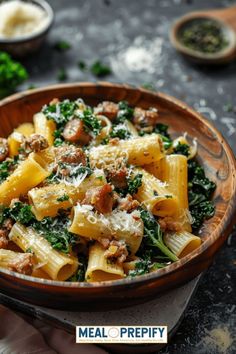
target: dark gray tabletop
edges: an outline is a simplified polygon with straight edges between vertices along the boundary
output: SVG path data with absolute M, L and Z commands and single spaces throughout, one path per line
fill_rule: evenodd
M 57 81 L 58 69 L 65 68 L 68 74 L 68 81 L 96 81 L 95 77 L 88 72 L 83 72 L 78 69 L 77 63 L 82 60 L 90 65 L 97 59 L 103 60 L 111 66 L 113 73 L 106 79 L 114 82 L 129 83 L 135 85 L 151 84 L 156 89 L 180 98 L 204 114 L 223 133 L 236 153 L 236 110 L 228 112 L 229 105 L 236 105 L 236 63 L 221 67 L 210 68 L 195 66 L 189 63 L 179 56 L 171 46 L 168 37 L 168 31 L 174 19 L 189 11 L 206 8 L 214 8 L 234 5 L 234 1 L 212 0 L 185 1 L 177 0 L 118 0 L 85 0 L 50 0 L 56 14 L 55 23 L 47 41 L 40 53 L 24 61 L 30 73 L 30 80 L 21 88 L 26 88 L 30 83 L 40 86 Z M 217 256 L 214 263 L 203 278 L 191 306 L 187 312 L 181 326 L 172 341 L 161 353 L 190 354 L 217 354 L 224 353 L 228 354 L 236 352 L 235 336 L 236 320 L 236 238 L 232 236 Z M 54 43 L 62 39 L 71 43 L 72 48 L 64 53 L 59 53 L 53 49 Z

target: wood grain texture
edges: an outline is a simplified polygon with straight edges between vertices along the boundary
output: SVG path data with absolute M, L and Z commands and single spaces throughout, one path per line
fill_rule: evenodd
M 156 93 L 123 85 L 104 83 L 78 83 L 73 84 L 59 85 L 18 94 L 12 96 L 0 102 L 0 136 L 7 136 L 19 123 L 32 121 L 33 114 L 40 110 L 42 106 L 50 101 L 55 97 L 72 99 L 82 97 L 87 103 L 94 105 L 103 100 L 127 100 L 131 106 L 139 106 L 143 108 L 154 107 L 158 109 L 160 114 L 160 122 L 170 124 L 170 133 L 175 137 L 187 131 L 190 139 L 198 138 L 198 160 L 205 168 L 207 176 L 216 182 L 217 188 L 213 197 L 216 208 L 215 216 L 203 224 L 200 234 L 203 240 L 201 247 L 174 264 L 149 274 L 135 278 L 103 283 L 77 283 L 59 282 L 37 279 L 22 275 L 9 271 L 0 271 L 0 283 L 2 292 L 13 297 L 39 305 L 63 309 L 108 309 L 128 306 L 151 298 L 162 292 L 175 287 L 195 277 L 210 265 L 216 252 L 221 246 L 231 231 L 236 211 L 236 165 L 234 156 L 229 146 L 220 133 L 208 122 L 202 116 L 180 101 L 174 98 L 160 93 Z

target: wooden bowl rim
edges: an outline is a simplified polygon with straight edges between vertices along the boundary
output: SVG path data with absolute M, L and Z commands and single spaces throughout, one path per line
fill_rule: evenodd
M 76 83 L 57 84 L 14 94 L 0 101 L 0 107 L 7 105 L 15 101 L 26 97 L 29 98 L 45 91 L 64 90 L 74 88 L 76 94 L 76 89 L 84 87 L 109 88 L 113 88 L 135 93 L 143 94 L 144 93 L 167 102 L 169 104 L 187 112 L 192 116 L 210 129 L 220 142 L 229 160 L 230 169 L 234 184 L 234 189 L 231 194 L 231 198 L 228 204 L 225 214 L 212 234 L 197 249 L 178 261 L 173 263 L 166 267 L 153 272 L 132 278 L 126 278 L 118 280 L 89 283 L 83 282 L 74 282 L 58 281 L 38 278 L 17 273 L 9 270 L 1 269 L 0 273 L 4 273 L 8 275 L 12 278 L 17 278 L 27 285 L 30 283 L 36 286 L 44 285 L 50 288 L 77 289 L 89 288 L 102 289 L 106 289 L 114 287 L 122 287 L 128 285 L 132 285 L 140 283 L 145 283 L 166 277 L 182 268 L 188 263 L 195 260 L 215 243 L 219 238 L 229 234 L 233 226 L 233 218 L 236 213 L 236 161 L 232 150 L 220 132 L 208 121 L 199 113 L 194 110 L 189 106 L 181 101 L 167 94 L 159 92 L 153 92 L 140 87 L 136 87 L 126 84 L 121 84 L 105 82 L 99 82 L 95 83 L 87 82 L 80 82 Z M 220 225 L 223 225 L 220 233 Z

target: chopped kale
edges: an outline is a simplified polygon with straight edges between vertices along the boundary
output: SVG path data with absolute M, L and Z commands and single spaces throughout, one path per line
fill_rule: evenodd
M 159 134 L 162 140 L 163 144 L 165 150 L 167 150 L 172 146 L 173 142 L 168 132 L 168 125 L 166 125 L 162 123 L 158 123 L 154 128 L 154 129 L 148 132 L 144 130 L 140 130 L 139 133 L 140 136 L 144 136 L 142 135 L 153 133 L 153 132 Z
M 68 281 L 75 282 L 81 282 L 85 281 L 85 274 L 87 269 L 88 259 L 85 255 L 81 254 L 78 254 L 78 258 L 79 264 L 77 271 L 73 276 L 68 279 Z
M 104 77 L 111 74 L 112 72 L 110 67 L 102 63 L 102 62 L 98 60 L 94 62 L 91 67 L 91 73 L 96 76 L 99 77 Z
M 169 129 L 168 125 L 166 125 L 162 123 L 158 123 L 158 125 L 157 123 L 154 129 L 154 132 L 158 134 L 162 135 L 162 136 L 170 139 L 170 136 L 168 132 L 168 127 Z
M 79 117 L 83 122 L 87 131 L 91 131 L 94 135 L 98 135 L 100 132 L 102 128 L 102 127 L 101 123 L 93 113 L 92 109 L 91 108 L 87 108 L 82 112 L 79 113 Z
M 42 111 L 45 115 L 47 119 L 52 120 L 56 123 L 57 127 L 57 129 L 61 128 L 65 128 L 64 127 L 68 121 L 74 117 L 77 106 L 76 102 L 72 101 L 71 101 L 67 99 L 67 100 L 53 104 L 47 105 L 43 107 Z
M 189 145 L 180 143 L 179 141 L 177 145 L 173 150 L 173 153 L 176 154 L 184 155 L 184 156 L 188 157 L 190 154 L 190 149 Z
M 160 228 L 160 226 L 153 215 L 150 214 L 147 210 L 143 209 L 140 210 L 141 219 L 143 220 L 144 226 L 144 236 L 143 243 L 144 243 L 146 247 L 157 248 L 166 256 L 168 257 L 170 261 L 177 261 L 178 257 L 170 251 L 168 247 L 164 244 L 163 239 L 163 234 Z
M 130 107 L 126 101 L 120 101 L 118 104 L 119 109 L 116 121 L 118 123 L 122 123 L 126 120 L 131 120 L 133 117 L 134 109 Z
M 193 230 L 197 230 L 201 226 L 205 219 L 207 219 L 213 216 L 215 211 L 215 207 L 210 199 L 216 187 L 215 183 L 209 180 L 205 175 L 204 169 L 194 160 L 190 160 L 188 163 L 188 189 L 189 209 L 191 214 L 193 218 L 193 222 L 192 226 Z
M 123 125 L 122 126 L 118 124 L 118 125 L 113 126 L 112 130 L 110 134 L 111 139 L 112 138 L 114 138 L 118 137 L 120 139 L 129 139 L 131 135 L 131 134 L 127 128 Z
M 127 193 L 128 193 L 132 195 L 137 193 L 139 188 L 142 184 L 142 179 L 143 175 L 141 173 L 137 173 L 139 174 L 136 174 L 134 178 L 128 178 L 128 189 Z
M 14 92 L 18 86 L 28 78 L 28 74 L 26 70 L 20 63 L 13 60 L 8 54 L 4 52 L 0 52 L 0 98 L 2 98 Z
M 134 270 L 130 270 L 128 275 L 132 277 L 133 277 L 149 273 L 151 271 L 162 268 L 168 265 L 168 262 L 158 262 L 154 261 L 152 257 L 152 253 L 150 250 L 146 250 L 135 264 L 135 268 Z
M 32 208 L 30 205 L 22 203 L 23 202 L 16 202 L 12 207 L 7 209 L 6 211 L 9 218 L 13 219 L 15 221 L 27 226 L 30 225 L 31 222 L 35 220 L 35 217 L 33 213 L 32 212 Z
M 5 208 L 1 209 L 0 214 L 0 225 L 6 218 L 10 218 L 17 222 L 28 227 L 32 227 L 50 243 L 53 248 L 65 253 L 67 253 L 70 251 L 70 247 L 76 243 L 76 238 L 74 234 L 70 233 L 67 229 L 69 220 L 67 215 L 65 213 L 61 213 L 57 218 L 46 217 L 41 221 L 37 221 L 32 211 L 32 207 L 30 205 L 20 202 L 16 202 L 12 208 Z
M 64 195 L 58 198 L 57 199 L 58 202 L 61 202 L 69 200 L 69 195 L 65 194 Z
M 64 253 L 68 253 L 73 245 L 75 245 L 78 238 L 72 233 L 67 230 L 69 220 L 66 214 L 62 213 L 55 218 L 46 217 L 41 221 L 36 221 L 32 222 L 30 226 L 32 227 L 50 243 L 53 248 Z
M 60 82 L 66 81 L 68 77 L 68 75 L 65 69 L 63 68 L 59 69 L 59 70 L 57 74 L 57 80 Z
M 63 137 L 62 134 L 63 130 L 62 129 L 58 129 L 53 132 L 53 136 L 55 137 L 53 145 L 57 147 L 60 146 L 65 142 Z
M 87 66 L 85 62 L 83 61 L 79 61 L 78 64 L 78 66 L 81 71 L 85 71 L 87 68 Z
M 62 41 L 58 41 L 54 46 L 54 50 L 55 49 L 58 51 L 63 52 L 69 50 L 71 48 L 71 44 L 68 42 L 64 40 L 60 40 Z
M 14 166 L 16 166 L 18 162 L 19 158 L 19 156 L 18 155 L 11 159 L 9 157 L 8 159 L 0 163 L 0 184 L 9 176 L 10 172 L 10 170 L 14 169 Z

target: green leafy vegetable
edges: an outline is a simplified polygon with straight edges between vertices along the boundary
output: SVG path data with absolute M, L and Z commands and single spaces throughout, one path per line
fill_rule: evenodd
M 149 273 L 151 271 L 162 268 L 168 265 L 168 262 L 157 262 L 153 261 L 152 256 L 153 256 L 151 251 L 150 250 L 146 250 L 142 255 L 140 259 L 135 264 L 135 268 L 134 270 L 130 270 L 128 275 L 132 277 L 133 277 Z
M 64 195 L 58 198 L 57 197 L 57 201 L 61 202 L 69 200 L 69 196 L 65 194 Z
M 28 78 L 28 74 L 26 70 L 20 63 L 13 60 L 8 54 L 4 52 L 0 52 L 0 98 L 2 98 L 14 92 L 18 86 Z
M 69 50 L 71 48 L 71 44 L 68 42 L 64 40 L 60 40 L 62 41 L 58 41 L 55 45 L 54 48 L 58 51 L 63 52 Z
M 111 74 L 112 72 L 110 67 L 102 63 L 102 62 L 98 60 L 94 62 L 91 67 L 91 73 L 96 76 L 99 77 L 104 77 Z
M 215 183 L 209 180 L 205 175 L 204 169 L 194 160 L 190 160 L 188 163 L 188 181 L 189 179 L 188 188 L 188 192 L 189 206 L 190 212 L 193 218 L 193 225 L 192 223 L 193 230 L 197 230 L 201 226 L 205 219 L 207 219 L 213 216 L 215 211 L 215 207 L 210 199 L 216 187 Z
M 57 80 L 60 82 L 66 81 L 68 77 L 68 75 L 65 69 L 63 68 L 59 69 L 59 70 L 57 74 Z
M 14 170 L 14 169 L 18 163 L 19 159 L 19 156 L 18 155 L 13 158 L 9 158 L 6 160 L 0 163 L 0 183 L 1 183 L 9 176 L 10 172 L 10 171 Z
M 118 105 L 119 110 L 118 113 L 116 121 L 118 123 L 122 123 L 126 120 L 131 120 L 133 118 L 134 110 L 134 109 L 130 107 L 126 101 L 120 101 Z
M 144 224 L 144 239 L 145 245 L 149 246 L 150 247 L 156 247 L 166 256 L 172 261 L 177 261 L 178 257 L 170 251 L 168 247 L 164 244 L 163 239 L 163 234 L 160 228 L 160 226 L 153 215 L 150 214 L 147 210 L 143 209 L 141 209 L 140 214 Z
M 85 62 L 83 61 L 79 61 L 78 64 L 78 66 L 81 71 L 85 71 L 87 68 L 87 66 Z
M 87 108 L 82 112 L 79 113 L 79 117 L 83 122 L 87 130 L 93 132 L 93 134 L 98 135 L 100 132 L 102 128 L 102 127 L 101 123 L 93 113 L 92 109 L 91 108 Z
M 120 124 L 113 126 L 112 130 L 110 134 L 111 139 L 112 138 L 114 138 L 118 137 L 120 139 L 129 139 L 131 135 L 131 134 L 127 128 L 123 125 L 118 125 Z
M 133 179 L 132 178 L 128 178 L 128 188 L 127 193 L 131 194 L 132 195 L 137 193 L 138 192 L 138 188 L 142 185 L 142 176 L 144 176 L 140 173 L 138 173 L 138 175 L 137 173 Z
M 47 119 L 52 120 L 56 123 L 58 129 L 63 128 L 69 120 L 73 118 L 75 115 L 75 111 L 77 107 L 77 106 L 76 102 L 67 99 L 63 101 L 53 104 L 47 105 L 43 107 L 42 111 L 45 115 Z
M 15 221 L 27 226 L 30 225 L 31 222 L 35 220 L 35 217 L 33 213 L 32 212 L 32 208 L 30 205 L 22 203 L 23 202 L 17 202 L 10 208 L 6 208 L 5 211 L 5 215 L 7 215 L 7 217 L 12 219 Z
M 81 254 L 78 254 L 78 258 L 79 264 L 77 271 L 73 276 L 68 279 L 68 281 L 76 282 L 80 282 L 85 281 L 85 274 L 87 269 L 88 259 L 85 255 Z
M 187 157 L 190 155 L 190 149 L 189 145 L 180 143 L 179 141 L 177 145 L 174 149 L 173 152 L 173 153 L 183 155 Z
M 60 251 L 64 253 L 68 253 L 73 245 L 75 245 L 78 238 L 72 233 L 67 230 L 69 220 L 66 214 L 60 213 L 62 214 L 55 218 L 47 217 L 40 221 L 35 221 L 30 225 L 49 242 L 53 248 Z

